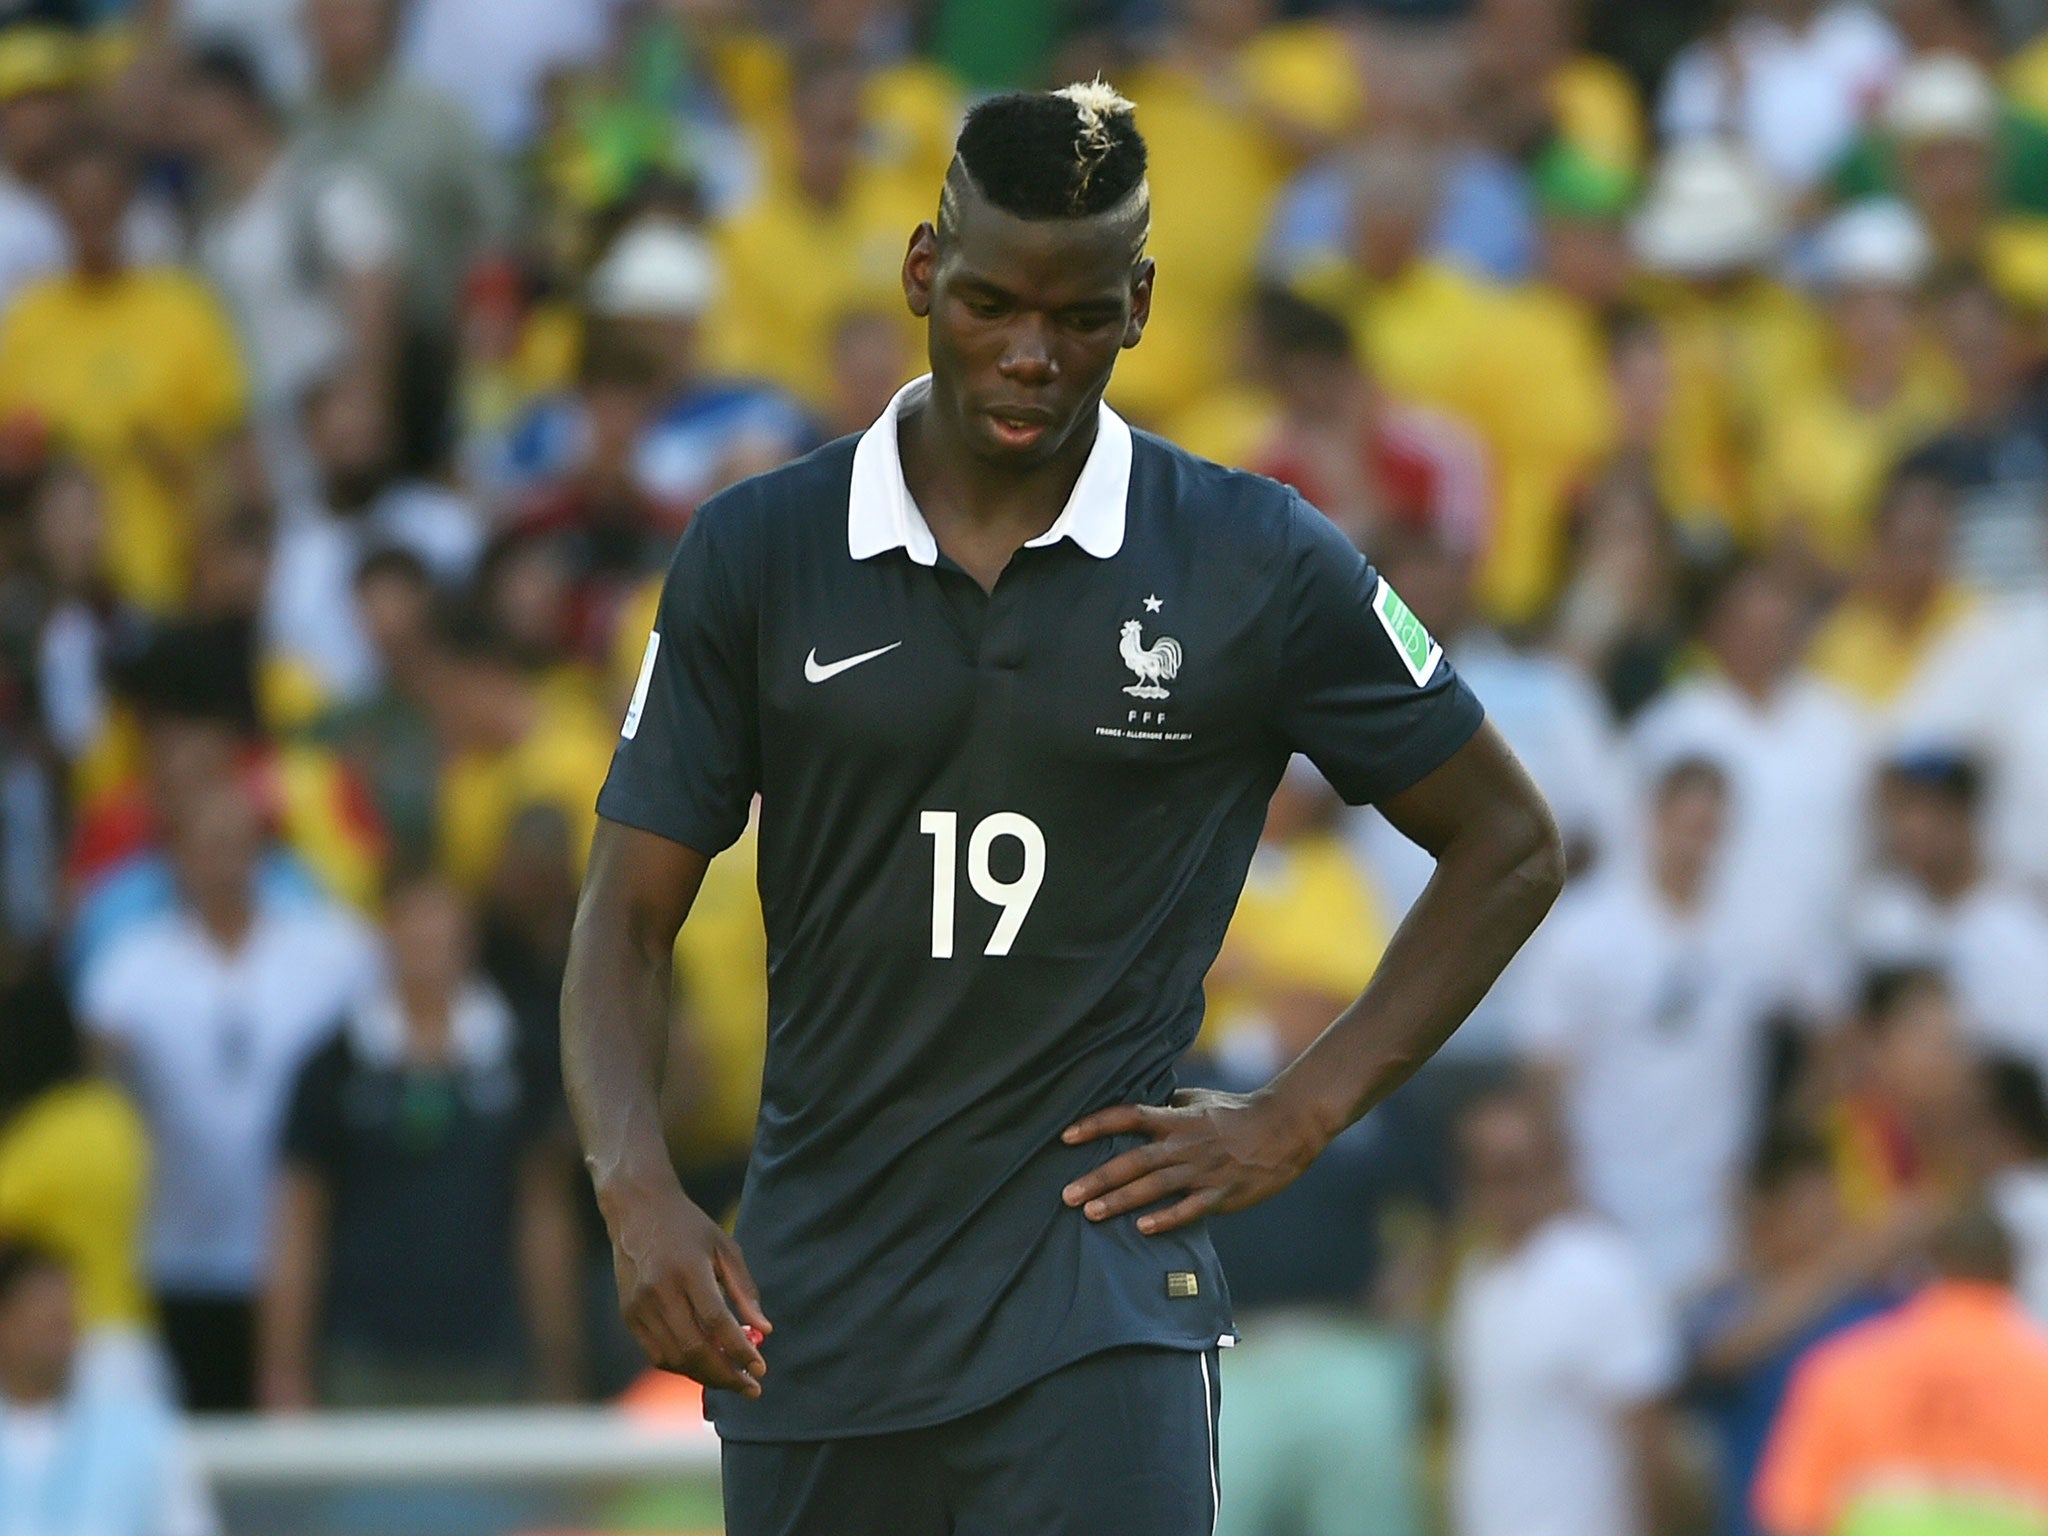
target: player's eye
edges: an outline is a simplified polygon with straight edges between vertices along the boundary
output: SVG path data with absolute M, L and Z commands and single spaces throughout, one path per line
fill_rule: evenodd
M 964 297 L 963 302 L 972 314 L 982 318 L 996 318 L 1005 312 L 1007 307 L 1001 300 L 989 295 L 969 295 Z
M 1116 311 L 1104 309 L 1093 309 L 1081 311 L 1070 311 L 1062 318 L 1069 328 L 1083 333 L 1101 330 L 1116 322 L 1119 316 Z

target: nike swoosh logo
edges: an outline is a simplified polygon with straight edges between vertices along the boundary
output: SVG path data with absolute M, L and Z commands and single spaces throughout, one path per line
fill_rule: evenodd
M 819 664 L 814 647 L 805 660 L 804 672 L 807 682 L 814 684 L 822 683 L 837 675 L 900 647 L 905 642 L 899 641 L 828 664 Z

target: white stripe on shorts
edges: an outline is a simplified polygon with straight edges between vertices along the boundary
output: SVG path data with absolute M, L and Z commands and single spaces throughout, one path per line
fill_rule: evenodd
M 1198 1354 L 1202 1380 L 1203 1400 L 1208 1431 L 1212 1502 L 1210 1536 L 1214 1536 L 1220 1513 L 1220 1489 L 1217 1470 L 1219 1456 L 1214 1409 L 1214 1399 L 1208 1362 L 1208 1353 L 1204 1351 Z

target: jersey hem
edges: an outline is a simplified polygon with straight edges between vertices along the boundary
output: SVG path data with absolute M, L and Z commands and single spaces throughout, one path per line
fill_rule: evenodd
M 1101 1353 L 1128 1348 L 1156 1348 L 1202 1354 L 1218 1349 L 1225 1336 L 1235 1342 L 1238 1336 L 1234 1323 L 1193 1336 L 1124 1338 L 1091 1344 L 1057 1358 L 988 1396 L 978 1398 L 963 1406 L 856 1427 L 796 1430 L 780 1433 L 751 1433 L 730 1431 L 707 1410 L 707 1415 L 721 1440 L 750 1444 L 803 1443 L 856 1439 L 913 1432 L 952 1423 L 997 1405 L 1051 1375 Z

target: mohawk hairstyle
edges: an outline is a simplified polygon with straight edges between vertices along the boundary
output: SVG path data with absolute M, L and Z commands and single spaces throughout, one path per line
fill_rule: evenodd
M 1133 104 L 1100 78 L 1047 93 L 1014 93 L 993 97 L 968 112 L 941 202 L 941 229 L 951 227 L 956 213 L 956 181 L 962 174 L 995 206 L 1024 219 L 1082 218 L 1109 212 L 1128 201 L 1136 208 L 1145 202 L 1146 146 L 1136 127 Z

